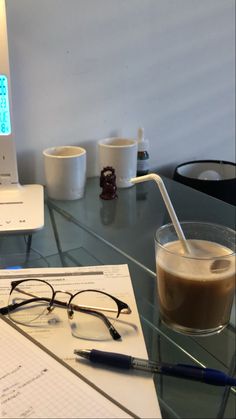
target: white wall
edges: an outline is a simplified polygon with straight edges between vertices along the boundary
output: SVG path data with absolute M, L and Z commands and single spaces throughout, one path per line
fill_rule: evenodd
M 235 161 L 235 0 L 6 0 L 7 8 L 15 133 L 18 155 L 19 174 L 22 182 L 44 182 L 42 150 L 48 146 L 70 144 L 82 145 L 88 150 L 88 176 L 98 174 L 96 164 L 96 144 L 98 139 L 112 135 L 136 136 L 138 126 L 142 125 L 150 142 L 151 167 L 160 169 L 160 173 L 168 174 L 176 164 L 194 159 L 216 159 Z

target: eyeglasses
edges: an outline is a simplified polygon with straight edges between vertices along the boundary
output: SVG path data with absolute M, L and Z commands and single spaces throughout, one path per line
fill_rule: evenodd
M 120 314 L 130 314 L 131 310 L 127 304 L 112 295 L 99 290 L 89 289 L 80 291 L 75 294 L 62 290 L 54 290 L 53 286 L 46 281 L 39 279 L 27 279 L 12 282 L 8 305 L 0 310 L 2 314 L 8 314 L 9 318 L 16 323 L 28 326 L 36 327 L 40 327 L 52 325 L 56 326 L 61 321 L 60 317 L 53 314 L 54 307 L 67 309 L 67 313 L 73 337 L 96 340 L 107 339 L 109 333 L 114 340 L 120 339 L 121 336 L 114 326 Z M 61 301 L 55 298 L 58 293 L 68 294 L 70 298 L 68 302 Z

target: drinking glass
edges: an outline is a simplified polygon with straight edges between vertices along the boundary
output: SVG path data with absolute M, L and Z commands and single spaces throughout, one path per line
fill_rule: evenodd
M 235 265 L 236 261 L 235 250 L 236 232 L 224 226 L 211 223 L 197 222 L 182 222 L 181 226 L 189 246 L 190 252 L 186 252 L 178 238 L 173 224 L 167 224 L 158 229 L 155 236 L 155 246 L 157 281 L 160 315 L 164 323 L 173 330 L 186 334 L 195 335 L 210 335 L 221 331 L 229 323 L 235 290 Z

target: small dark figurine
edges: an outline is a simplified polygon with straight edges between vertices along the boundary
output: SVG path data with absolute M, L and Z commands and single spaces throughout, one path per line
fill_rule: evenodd
M 100 187 L 102 188 L 102 192 L 99 197 L 105 200 L 111 200 L 117 198 L 117 194 L 116 193 L 117 189 L 116 182 L 116 177 L 114 168 L 110 167 L 106 167 L 101 171 L 100 182 Z

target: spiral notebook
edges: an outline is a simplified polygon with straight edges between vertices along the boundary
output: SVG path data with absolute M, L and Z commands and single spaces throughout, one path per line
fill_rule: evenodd
M 67 365 L 60 360 L 17 327 L 7 320 L 0 317 L 0 358 L 1 362 L 0 381 L 0 418 L 112 418 L 125 418 L 136 417 L 133 414 L 113 400 L 78 373 L 69 369 Z

